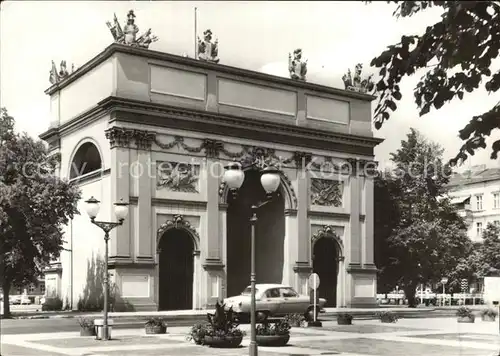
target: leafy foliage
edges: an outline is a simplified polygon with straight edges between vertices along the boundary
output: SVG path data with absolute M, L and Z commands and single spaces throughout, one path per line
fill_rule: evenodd
M 148 319 L 145 324 L 145 327 L 166 327 L 166 323 L 165 322 L 162 318 L 157 317 L 153 317 L 149 319 Z
M 288 335 L 290 332 L 291 326 L 286 319 L 281 319 L 272 323 L 266 320 L 266 321 L 256 327 L 256 335 Z
M 207 316 L 209 326 L 205 332 L 205 336 L 217 336 L 221 337 L 228 336 L 241 336 L 244 334 L 239 330 L 238 325 L 239 325 L 236 320 L 236 316 L 231 306 L 227 311 L 225 308 L 225 304 L 223 303 L 216 302 L 215 309 L 215 313 L 213 314 L 208 313 Z
M 0 277 L 4 293 L 8 293 L 12 285 L 20 286 L 35 281 L 52 258 L 57 258 L 63 248 L 63 235 L 62 228 L 77 212 L 77 203 L 80 198 L 80 193 L 77 187 L 56 177 L 54 171 L 58 164 L 57 157 L 51 156 L 42 142 L 34 140 L 26 134 L 14 133 L 14 120 L 8 113 L 6 109 L 2 109 L 0 119 L 0 236 L 1 240 L 0 251 L 0 267 L 3 272 Z M 4 313 L 9 314 L 8 295 L 4 299 Z
M 380 175 L 375 182 L 375 261 L 380 270 L 379 276 L 380 292 L 392 291 L 397 285 L 403 289 L 410 306 L 415 306 L 415 297 L 416 287 L 421 283 L 436 283 L 445 275 L 450 276 L 453 272 L 455 280 L 469 276 L 472 272 L 466 268 L 472 245 L 466 234 L 465 223 L 448 200 L 441 197 L 445 190 L 445 184 L 449 181 L 450 167 L 442 161 L 442 150 L 440 146 L 425 139 L 418 131 L 411 129 L 406 141 L 402 141 L 401 148 L 392 154 L 392 160 L 395 165 L 395 169 Z
M 470 262 L 474 267 L 476 275 L 478 278 L 490 275 L 491 274 L 497 274 L 500 270 L 500 257 L 499 253 L 500 249 L 500 226 L 489 223 L 483 232 L 482 239 L 482 243 L 478 244 L 470 260 Z
M 388 311 L 379 311 L 381 312 L 376 312 L 375 316 L 382 322 L 387 323 L 395 323 L 398 321 L 398 317 L 394 312 Z
M 94 326 L 94 320 L 93 318 L 81 317 L 79 319 L 78 317 L 78 322 L 81 328 L 93 328 Z
M 456 98 L 462 100 L 466 94 L 472 92 L 482 86 L 489 94 L 497 92 L 500 87 L 500 71 L 491 71 L 492 60 L 499 56 L 500 48 L 500 3 L 493 1 L 388 1 L 399 5 L 393 15 L 397 17 L 408 17 L 432 7 L 441 7 L 443 11 L 440 21 L 426 28 L 425 33 L 420 35 L 414 34 L 402 36 L 400 42 L 390 46 L 371 62 L 372 66 L 379 68 L 380 79 L 375 86 L 379 98 L 375 112 L 375 127 L 379 129 L 397 108 L 397 103 L 403 96 L 400 87 L 401 80 L 406 76 L 410 76 L 421 70 L 427 70 L 418 83 L 414 91 L 414 98 L 422 116 L 430 112 L 434 106 L 437 111 L 446 104 Z M 465 160 L 479 148 L 486 148 L 485 138 L 489 136 L 493 130 L 500 128 L 500 102 L 486 112 L 473 117 L 470 121 L 459 133 L 459 137 L 465 141 L 455 158 L 451 160 L 452 165 Z M 500 145 L 500 139 L 492 144 L 491 158 L 496 160 Z
M 466 307 L 462 306 L 463 307 L 458 308 L 456 312 L 456 316 L 459 317 L 468 317 L 473 318 L 474 316 L 472 310 Z

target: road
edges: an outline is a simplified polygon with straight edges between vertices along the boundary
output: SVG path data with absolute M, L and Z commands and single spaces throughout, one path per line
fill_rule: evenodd
M 1 327 L 0 333 L 5 334 L 17 334 L 40 333 L 65 332 L 70 331 L 79 331 L 80 329 L 77 318 L 56 318 L 54 319 L 2 319 L 0 323 Z M 451 309 L 445 309 L 408 314 L 404 313 L 407 308 L 402 308 L 401 313 L 405 314 L 403 318 L 425 318 L 448 317 L 455 315 L 455 310 Z M 145 317 L 132 317 L 128 318 L 114 319 L 114 328 L 142 328 L 147 318 Z M 167 322 L 169 326 L 191 326 L 196 323 L 206 321 L 206 317 L 200 316 L 199 320 L 190 319 L 186 320 L 170 320 Z M 364 315 L 356 315 L 355 319 L 373 319 L 373 311 Z M 336 316 L 323 314 L 319 316 L 321 320 L 336 320 Z
M 55 319 L 2 319 L 0 332 L 5 335 L 10 334 L 48 333 L 60 332 L 79 331 L 80 327 L 76 318 L 59 318 Z M 145 320 L 137 320 L 137 318 L 132 318 L 128 319 L 122 318 L 114 322 L 114 328 L 139 328 L 144 327 Z M 190 326 L 198 322 L 202 322 L 206 320 L 205 318 L 198 320 L 176 320 L 168 321 L 168 326 Z

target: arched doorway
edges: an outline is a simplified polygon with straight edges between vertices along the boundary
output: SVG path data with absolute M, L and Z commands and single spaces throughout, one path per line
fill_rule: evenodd
M 102 168 L 102 160 L 98 149 L 94 143 L 90 142 L 84 142 L 78 149 L 74 155 L 69 168 L 69 175 L 70 179 L 73 179 L 91 172 L 99 170 Z
M 333 230 L 330 226 L 326 226 L 313 236 L 312 242 L 313 246 L 312 253 L 313 251 L 313 272 L 318 274 L 320 279 L 320 285 L 318 289 L 318 297 L 327 299 L 326 306 L 329 307 L 337 307 L 337 290 L 339 271 L 339 264 L 342 254 L 341 243 Z
M 251 225 L 249 220 L 251 216 L 251 206 L 267 198 L 260 181 L 260 171 L 250 169 L 245 172 L 245 180 L 236 197 L 229 194 L 227 199 L 228 203 L 227 218 L 227 296 L 239 295 L 250 282 L 251 234 Z M 256 227 L 256 275 L 257 283 L 282 283 L 283 278 L 284 260 L 285 224 L 285 203 L 282 191 L 269 203 L 259 209 Z
M 190 232 L 181 228 L 170 228 L 164 232 L 160 238 L 158 246 L 159 254 L 159 298 L 158 302 L 159 310 L 187 310 L 193 308 L 193 287 L 194 265 L 194 258 L 195 246 Z

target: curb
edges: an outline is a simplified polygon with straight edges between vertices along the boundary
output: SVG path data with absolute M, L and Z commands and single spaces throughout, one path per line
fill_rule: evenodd
M 136 319 L 143 320 L 153 317 L 160 317 L 166 321 L 171 320 L 197 320 L 204 319 L 206 314 L 206 313 L 166 315 L 149 314 L 136 313 L 138 314 L 122 315 L 110 315 L 110 319 Z M 12 316 L 12 319 L 28 320 L 51 319 L 65 319 L 88 318 L 98 318 L 102 316 L 102 313 L 86 314 L 69 314 L 40 315 Z M 386 310 L 382 309 L 380 311 L 390 311 L 401 317 L 407 317 L 430 316 L 437 311 L 441 312 L 445 310 L 433 309 L 413 309 L 391 310 Z M 334 317 L 339 314 L 348 313 L 357 318 L 368 319 L 374 319 L 376 314 L 378 311 L 352 311 L 354 310 L 344 311 L 341 310 L 322 313 L 320 314 L 329 317 Z M 456 310 L 449 310 L 451 316 Z M 208 313 L 212 311 L 208 310 L 205 312 Z M 440 312 L 438 316 L 442 316 Z

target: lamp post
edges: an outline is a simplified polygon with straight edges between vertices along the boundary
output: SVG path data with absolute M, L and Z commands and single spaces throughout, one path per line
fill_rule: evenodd
M 251 271 L 250 275 L 251 291 L 251 309 L 250 313 L 251 321 L 251 339 L 249 347 L 249 356 L 258 356 L 258 351 L 256 341 L 256 291 L 255 286 L 256 282 L 255 261 L 256 250 L 255 245 L 255 231 L 257 220 L 257 213 L 258 209 L 270 202 L 273 196 L 280 184 L 281 178 L 278 170 L 270 168 L 262 169 L 260 180 L 267 196 L 265 200 L 251 206 L 251 216 L 250 220 L 251 224 Z M 237 163 L 233 163 L 225 167 L 224 180 L 230 190 L 234 193 L 242 186 L 244 179 L 244 173 L 241 164 Z
M 119 222 L 111 222 L 97 221 L 95 220 L 100 208 L 99 204 L 100 202 L 92 196 L 91 198 L 86 201 L 86 209 L 91 221 L 91 223 L 97 226 L 103 230 L 105 234 L 104 238 L 105 244 L 105 252 L 104 256 L 105 260 L 104 293 L 104 304 L 102 334 L 102 340 L 109 340 L 108 323 L 108 304 L 109 288 L 108 265 L 108 250 L 109 232 L 114 228 L 123 224 L 124 221 L 128 214 L 128 204 L 121 199 L 120 202 L 114 203 L 115 215 Z
M 445 306 L 446 302 L 445 301 L 445 285 L 447 284 L 448 280 L 448 278 L 447 277 L 443 277 L 441 280 L 442 288 L 442 306 Z

